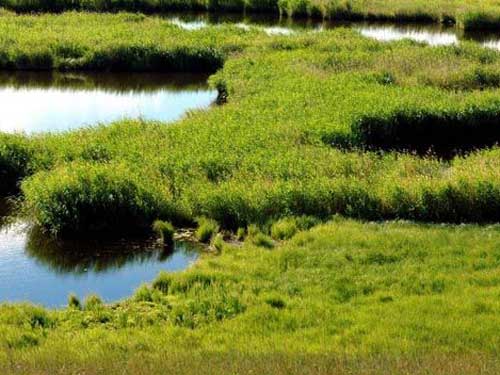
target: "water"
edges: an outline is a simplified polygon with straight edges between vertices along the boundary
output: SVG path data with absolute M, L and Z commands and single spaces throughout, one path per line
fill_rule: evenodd
M 65 306 L 69 293 L 74 293 L 80 297 L 95 293 L 102 297 L 106 302 L 116 301 L 130 296 L 137 287 L 154 279 L 160 271 L 175 271 L 184 269 L 197 259 L 198 251 L 192 244 L 178 242 L 168 249 L 153 239 L 102 241 L 76 241 L 62 242 L 49 239 L 35 230 L 29 228 L 23 223 L 4 226 L 0 231 L 0 302 L 14 302 L 27 301 L 55 308 Z
M 217 98 L 217 92 L 208 88 L 206 75 L 181 74 L 115 73 L 86 74 L 80 73 L 0 73 L 0 103 L 2 103 L 2 115 L 0 119 L 0 132 L 24 132 L 28 133 L 61 131 L 101 123 L 107 123 L 124 118 L 141 118 L 149 120 L 174 121 L 180 118 L 189 110 L 208 107 Z
M 258 15 L 224 14 L 220 15 L 208 13 L 185 13 L 181 14 L 171 14 L 163 16 L 167 19 L 181 27 L 189 30 L 200 29 L 208 25 L 231 24 L 247 29 L 251 26 L 259 28 L 269 34 L 289 35 L 301 31 L 318 31 L 340 27 L 349 27 L 358 30 L 362 35 L 382 41 L 391 41 L 407 39 L 430 44 L 434 46 L 445 45 L 455 45 L 464 40 L 474 41 L 486 47 L 500 50 L 500 33 L 491 32 L 467 33 L 457 27 L 434 24 L 394 24 L 388 23 L 366 22 L 319 21 L 308 19 L 294 19 L 275 17 L 268 15 Z

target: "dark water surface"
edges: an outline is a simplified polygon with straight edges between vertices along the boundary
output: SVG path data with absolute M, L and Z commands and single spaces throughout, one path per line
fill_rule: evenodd
M 179 119 L 189 110 L 205 108 L 215 101 L 217 92 L 208 88 L 206 75 L 180 74 L 124 73 L 81 73 L 1 72 L 0 77 L 0 101 L 2 108 L 0 119 L 0 131 L 7 132 L 23 131 L 28 133 L 66 130 L 101 123 L 106 123 L 124 118 L 141 118 L 150 120 L 173 121 Z
M 486 47 L 500 50 L 500 32 L 480 32 L 468 33 L 457 27 L 438 24 L 393 23 L 365 22 L 321 21 L 307 19 L 293 19 L 268 15 L 250 14 L 251 15 L 231 14 L 196 13 L 187 13 L 177 14 L 173 13 L 163 16 L 184 29 L 199 29 L 209 25 L 226 24 L 234 24 L 243 28 L 258 27 L 270 34 L 277 34 L 286 35 L 302 31 L 318 31 L 343 27 L 356 29 L 364 35 L 382 41 L 391 41 L 405 39 L 409 39 L 434 45 L 450 45 L 457 44 L 464 40 L 475 41 Z
M 165 248 L 153 239 L 101 241 L 96 240 L 60 242 L 49 239 L 21 222 L 3 226 L 0 230 L 0 302 L 11 302 L 28 301 L 50 307 L 60 307 L 65 305 L 69 294 L 74 293 L 80 297 L 95 293 L 99 295 L 107 302 L 114 301 L 130 296 L 136 288 L 143 283 L 152 281 L 160 271 L 175 271 L 185 269 L 198 258 L 199 250 L 188 242 L 178 242 L 169 248 Z

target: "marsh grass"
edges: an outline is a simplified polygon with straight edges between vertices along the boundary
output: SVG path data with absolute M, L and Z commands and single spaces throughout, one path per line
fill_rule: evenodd
M 261 232 L 259 232 L 252 235 L 248 238 L 250 242 L 256 246 L 265 248 L 270 249 L 274 248 L 275 244 L 271 237 Z
M 498 373 L 499 327 L 498 225 L 467 225 L 463 222 L 499 222 L 500 205 L 500 149 L 494 146 L 444 160 L 433 156 L 387 151 L 383 144 L 368 152 L 363 131 L 377 123 L 372 135 L 399 147 L 443 144 L 447 134 L 459 147 L 481 146 L 463 130 L 478 126 L 480 137 L 496 127 L 499 98 L 493 72 L 485 78 L 459 80 L 470 69 L 494 72 L 500 64 L 499 54 L 470 44 L 432 49 L 409 41 L 385 44 L 363 38 L 352 29 L 280 37 L 223 26 L 188 33 L 157 18 L 131 14 L 105 15 L 70 13 L 61 16 L 0 16 L 0 65 L 5 68 L 110 69 L 156 69 L 158 61 L 171 69 L 190 69 L 202 60 L 199 69 L 220 69 L 209 81 L 228 95 L 226 105 L 192 113 L 176 124 L 125 120 L 109 125 L 58 134 L 1 136 L 0 159 L 9 187 L 21 182 L 24 211 L 44 230 L 58 237 L 149 230 L 154 220 L 168 221 L 175 225 L 192 225 L 199 216 L 198 238 L 224 249 L 216 255 L 204 257 L 183 273 L 162 273 L 149 285 L 141 286 L 131 299 L 108 305 L 96 296 L 87 297 L 82 307 L 52 311 L 26 304 L 0 304 L 0 368 L 7 373 L 165 373 L 330 373 L 403 374 L 414 373 L 471 374 Z M 222 242 L 219 228 L 237 230 L 245 242 L 236 246 Z M 428 125 L 421 118 L 434 120 L 427 137 L 412 145 L 409 135 Z M 437 222 L 441 225 L 381 221 L 385 218 Z M 283 240 L 275 242 L 268 234 Z
M 160 238 L 163 243 L 167 245 L 172 243 L 174 238 L 175 230 L 173 226 L 170 222 L 160 221 L 162 220 L 156 220 L 153 224 L 153 230 Z
M 370 148 L 378 149 L 408 151 L 415 151 L 421 154 L 431 151 L 443 158 L 451 158 L 458 153 L 463 153 L 496 145 L 500 142 L 500 103 L 494 102 L 479 107 L 475 104 L 468 108 L 441 111 L 422 111 L 421 109 L 414 111 L 403 110 L 378 116 L 369 116 L 361 118 L 355 123 L 353 130 L 358 138 Z
M 220 233 L 218 233 L 214 236 L 213 236 L 210 244 L 212 248 L 216 251 L 220 253 L 224 248 L 225 244 L 224 238 L 222 234 Z
M 84 309 L 87 311 L 92 311 L 97 310 L 103 308 L 103 301 L 98 295 L 92 294 L 86 297 L 84 301 Z
M 0 0 L 0 9 L 6 9 L 21 13 L 29 13 L 75 11 L 104 12 L 116 12 L 125 11 L 130 12 L 159 13 L 173 11 L 188 11 L 195 12 L 206 11 L 219 13 L 223 12 L 262 13 L 267 13 L 292 17 L 308 17 L 312 18 L 351 21 L 367 20 L 372 21 L 386 21 L 402 23 L 412 22 L 425 23 L 441 23 L 449 25 L 459 24 L 467 29 L 498 29 L 498 20 L 500 9 L 498 3 L 493 0 L 470 0 L 466 2 L 459 0 L 438 0 L 431 3 L 423 0 L 404 1 L 356 0 L 341 1 L 335 0 L 175 0 L 59 0 Z M 4 11 L 4 15 L 10 15 L 9 11 Z
M 0 347 L 7 356 L 0 356 L 0 368 L 8 368 L 13 363 L 25 373 L 45 373 L 71 365 L 74 371 L 123 372 L 125 367 L 135 373 L 151 373 L 175 364 L 177 373 L 193 372 L 202 357 L 206 373 L 239 373 L 257 369 L 274 373 L 329 373 L 334 370 L 372 374 L 394 373 L 493 374 L 499 367 L 494 359 L 498 351 L 497 327 L 499 323 L 498 282 L 495 256 L 500 234 L 498 226 L 450 225 L 424 225 L 405 222 L 362 223 L 338 218 L 299 233 L 292 240 L 277 243 L 273 251 L 265 251 L 249 242 L 222 252 L 216 257 L 204 257 L 186 272 L 160 274 L 151 286 L 142 286 L 131 299 L 110 305 L 97 302 L 82 310 L 68 309 L 49 311 L 28 305 L 0 305 Z M 310 370 L 313 363 L 323 367 Z M 480 359 L 481 366 L 474 365 Z
M 257 30 L 247 31 L 228 26 L 208 27 L 201 31 L 182 31 L 162 19 L 125 14 L 107 15 L 69 13 L 58 16 L 21 16 L 0 18 L 0 29 L 14 41 L 6 46 L 8 61 L 18 55 L 52 53 L 68 43 L 86 51 L 82 67 L 99 55 L 106 61 L 113 61 L 117 46 L 148 63 L 149 50 L 180 53 L 188 59 L 202 50 L 224 60 L 224 67 L 209 79 L 212 87 L 223 87 L 228 100 L 225 105 L 191 113 L 181 121 L 167 127 L 159 123 L 124 120 L 114 124 L 60 134 L 34 136 L 2 135 L 3 161 L 14 185 L 21 179 L 25 210 L 43 229 L 57 236 L 76 235 L 87 232 L 106 233 L 148 230 L 156 219 L 172 222 L 175 226 L 192 225 L 197 217 L 207 217 L 232 232 L 256 222 L 259 226 L 289 216 L 312 216 L 321 220 L 336 214 L 368 220 L 401 218 L 426 221 L 481 222 L 498 221 L 499 184 L 497 171 L 499 98 L 494 73 L 500 65 L 499 53 L 467 43 L 459 46 L 432 48 L 407 41 L 385 44 L 364 38 L 353 30 L 341 29 L 313 34 L 306 33 L 290 36 L 269 36 Z M 133 31 L 133 39 L 120 36 L 124 29 Z M 54 59 L 54 67 L 60 67 L 64 60 Z M 103 36 L 99 41 L 94 38 L 95 33 Z M 390 83 L 379 77 L 391 77 Z
M 71 293 L 68 297 L 68 308 L 70 308 L 80 310 L 82 307 L 82 305 L 79 299 L 75 294 Z
M 0 134 L 0 194 L 3 196 L 18 192 L 21 179 L 25 176 L 29 174 L 29 161 L 32 155 L 32 151 L 25 139 L 21 136 Z
M 271 228 L 271 237 L 276 240 L 286 240 L 291 238 L 298 232 L 298 227 L 296 222 L 292 217 L 287 219 L 283 219 L 273 224 Z
M 219 231 L 219 224 L 215 220 L 203 217 L 197 219 L 198 224 L 198 228 L 196 229 L 195 234 L 196 238 L 201 242 L 205 243 L 209 243 Z

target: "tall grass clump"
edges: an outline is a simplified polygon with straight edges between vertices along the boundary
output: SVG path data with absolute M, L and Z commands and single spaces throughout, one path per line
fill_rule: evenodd
M 68 297 L 68 307 L 74 309 L 80 310 L 82 307 L 82 305 L 78 297 L 73 293 L 71 293 Z
M 220 253 L 223 249 L 225 245 L 224 237 L 223 237 L 222 233 L 217 233 L 216 235 L 212 237 L 211 243 L 211 247 L 216 251 Z
M 500 26 L 500 9 L 494 9 L 494 11 L 487 12 L 483 11 L 469 12 L 465 13 L 463 20 L 464 30 L 498 30 Z
M 293 237 L 297 232 L 301 231 L 308 230 L 316 225 L 320 223 L 320 220 L 313 216 L 296 216 L 294 217 L 287 217 L 280 219 L 276 221 L 271 224 L 270 231 L 271 237 L 275 240 L 287 240 Z
M 168 244 L 172 243 L 174 238 L 175 230 L 173 226 L 170 222 L 160 221 L 162 220 L 156 220 L 153 224 L 153 230 L 160 238 L 163 243 Z
M 287 219 L 282 219 L 274 223 L 271 227 L 271 237 L 277 240 L 286 240 L 292 238 L 297 232 L 299 230 L 296 222 L 294 218 L 285 218 Z
M 16 192 L 19 183 L 25 176 L 29 174 L 30 168 L 30 163 L 33 152 L 28 141 L 24 137 L 17 135 L 0 134 L 0 194 L 5 195 Z
M 218 233 L 219 229 L 219 224 L 215 220 L 203 217 L 197 219 L 198 227 L 195 232 L 196 237 L 200 242 L 207 243 Z
M 448 154 L 454 151 L 466 151 L 496 145 L 500 140 L 500 102 L 496 102 L 479 107 L 475 105 L 461 109 L 438 111 L 427 111 L 420 109 L 399 110 L 379 117 L 369 116 L 361 118 L 354 126 L 354 131 L 362 142 L 371 147 L 386 149 L 405 150 L 415 150 L 419 152 L 424 152 L 431 149 L 439 154 Z
M 178 219 L 174 205 L 170 202 L 167 194 L 161 187 L 146 183 L 142 177 L 132 170 L 122 164 L 76 164 L 66 167 L 62 167 L 51 172 L 42 172 L 25 181 L 22 185 L 22 190 L 26 200 L 25 211 L 36 219 L 36 224 L 50 231 L 53 235 L 60 236 L 82 235 L 89 232 L 100 233 L 128 233 L 141 232 L 150 227 L 155 217 L 168 217 L 174 220 Z
M 270 249 L 274 248 L 275 245 L 272 239 L 267 235 L 261 232 L 258 233 L 250 237 L 249 238 L 251 243 L 256 246 L 265 248 Z
M 101 298 L 97 295 L 95 294 L 91 294 L 86 297 L 84 301 L 84 309 L 88 311 L 91 311 L 101 309 L 103 306 L 103 302 Z

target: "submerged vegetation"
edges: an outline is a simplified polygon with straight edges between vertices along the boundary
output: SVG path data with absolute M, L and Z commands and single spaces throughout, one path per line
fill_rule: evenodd
M 499 85 L 500 53 L 471 43 L 434 48 L 410 41 L 380 43 L 347 29 L 276 36 L 257 29 L 225 25 L 187 31 L 157 17 L 134 14 L 67 14 L 38 16 L 0 15 L 0 65 L 2 69 L 140 71 L 191 71 L 213 73 L 209 83 L 223 95 L 226 104 L 192 112 L 174 124 L 129 120 L 62 133 L 0 135 L 0 188 L 4 194 L 17 194 L 22 210 L 40 229 L 57 238 L 154 231 L 168 241 L 175 227 L 198 225 L 195 236 L 215 249 L 218 255 L 206 255 L 190 269 L 179 274 L 163 273 L 150 285 L 141 286 L 132 298 L 108 306 L 95 295 L 83 301 L 71 296 L 68 309 L 50 311 L 30 305 L 0 305 L 0 371 L 5 372 L 85 372 L 182 373 L 249 373 L 257 369 L 264 373 L 363 373 L 497 373 L 500 342 L 496 333 L 499 322 L 498 247 L 500 243 L 500 218 L 500 96 Z M 428 223 L 382 222 L 387 219 L 415 220 Z

